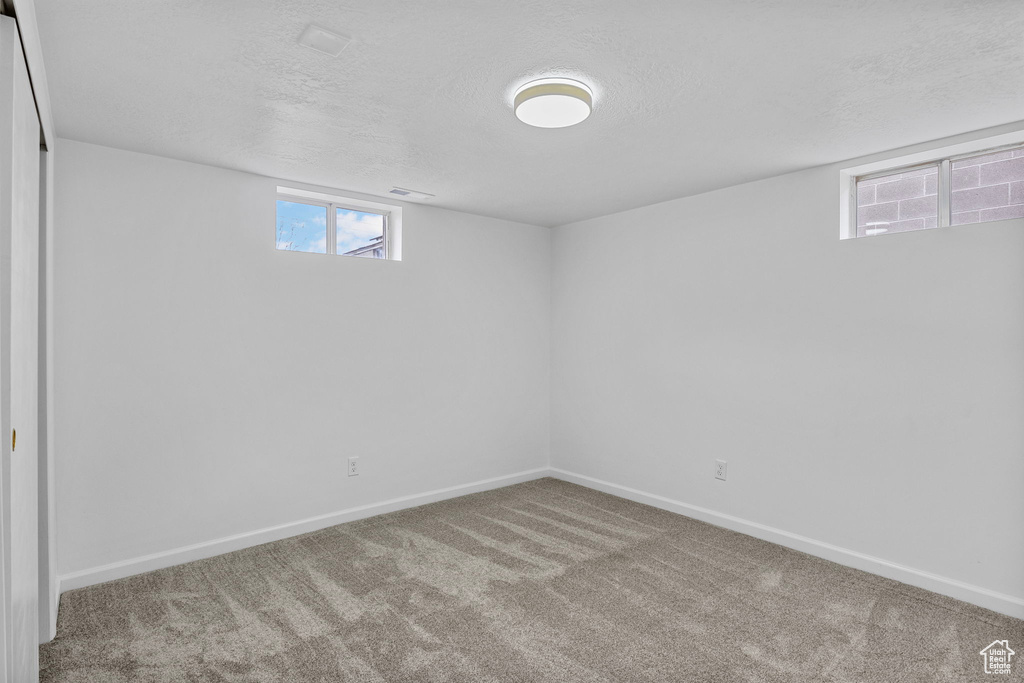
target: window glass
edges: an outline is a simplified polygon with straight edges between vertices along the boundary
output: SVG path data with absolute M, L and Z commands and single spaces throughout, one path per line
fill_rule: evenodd
M 358 211 L 338 207 L 336 211 L 336 253 L 340 255 L 365 257 L 385 259 L 385 217 L 380 214 Z
M 938 196 L 937 191 L 938 165 L 907 171 L 897 172 L 887 175 L 857 181 L 857 237 L 934 228 L 938 225 Z
M 276 239 L 277 249 L 327 254 L 327 221 L 328 211 L 327 207 L 290 201 L 277 200 L 277 228 Z
M 1024 217 L 1024 147 L 956 160 L 951 163 L 951 186 L 950 221 L 952 225 L 957 225 L 1013 218 Z

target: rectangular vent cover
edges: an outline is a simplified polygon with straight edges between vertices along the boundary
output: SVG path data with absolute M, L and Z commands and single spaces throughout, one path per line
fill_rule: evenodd
M 398 187 L 392 188 L 389 193 L 396 195 L 406 197 L 413 199 L 427 200 L 433 198 L 435 195 L 427 193 Z

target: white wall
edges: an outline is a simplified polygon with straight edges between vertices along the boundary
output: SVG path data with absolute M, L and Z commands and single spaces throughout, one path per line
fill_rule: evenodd
M 739 518 L 1003 594 L 1024 598 L 1024 498 L 1020 494 L 1024 471 L 1024 220 L 839 241 L 837 164 L 556 228 L 553 239 L 552 466 Z M 714 480 L 713 459 L 728 460 L 728 482 Z
M 55 261 L 57 495 L 61 575 L 388 499 L 547 466 L 558 468 L 862 553 L 971 587 L 1024 599 L 1024 535 L 1006 532 L 1024 523 L 1024 457 L 1024 220 L 846 241 L 838 240 L 838 164 L 554 229 L 537 228 L 416 205 L 406 206 L 404 262 L 378 262 L 279 252 L 273 246 L 275 180 L 63 140 L 57 182 Z M 346 478 L 344 460 L 350 453 L 362 457 L 363 475 Z M 713 479 L 713 459 L 729 460 L 729 481 Z
M 61 575 L 392 498 L 547 466 L 549 454 L 550 230 L 410 204 L 404 210 L 404 261 L 388 262 L 275 251 L 275 180 L 225 170 L 63 140 L 56 180 L 55 292 L 58 540 Z M 362 475 L 347 478 L 344 460 L 352 454 L 361 457 Z

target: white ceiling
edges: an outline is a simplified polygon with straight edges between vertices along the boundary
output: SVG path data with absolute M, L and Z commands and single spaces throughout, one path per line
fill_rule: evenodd
M 349 0 L 346 6 L 327 0 L 35 0 L 58 136 L 381 196 L 395 185 L 437 194 L 432 203 L 454 209 L 542 225 L 557 225 L 811 166 L 1024 119 L 1024 2 L 1010 0 Z M 516 120 L 510 102 L 517 85 L 543 75 L 572 76 L 589 82 L 595 90 L 595 112 L 579 127 L 556 130 L 533 129 Z M 310 22 L 353 39 L 337 59 L 296 44 Z

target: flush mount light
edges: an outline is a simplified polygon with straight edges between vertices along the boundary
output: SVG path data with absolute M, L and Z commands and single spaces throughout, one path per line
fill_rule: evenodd
M 591 114 L 593 95 L 591 89 L 583 83 L 574 80 L 561 78 L 546 78 L 527 83 L 517 90 L 514 97 L 514 108 L 517 118 L 529 125 L 544 128 L 559 128 L 575 125 L 586 119 Z

